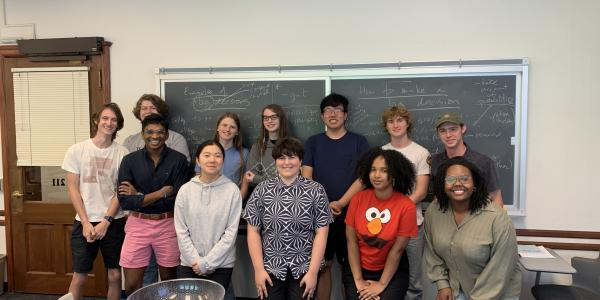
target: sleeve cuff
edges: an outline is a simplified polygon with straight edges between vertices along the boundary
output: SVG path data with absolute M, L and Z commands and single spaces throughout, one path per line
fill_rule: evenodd
M 437 290 L 439 290 L 441 289 L 450 287 L 450 285 L 448 281 L 449 280 L 439 280 L 437 281 L 436 282 Z
M 204 274 L 208 273 L 209 270 L 210 272 L 210 267 L 206 258 L 207 257 L 204 257 L 200 258 L 200 260 L 201 262 L 199 268 L 200 266 L 200 272 Z

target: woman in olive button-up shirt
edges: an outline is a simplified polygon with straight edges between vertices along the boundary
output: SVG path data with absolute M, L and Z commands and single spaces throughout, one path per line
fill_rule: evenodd
M 437 199 L 428 208 L 425 218 L 425 230 L 426 240 L 425 261 L 428 278 L 437 285 L 438 292 L 436 300 L 469 299 L 503 300 L 510 299 L 518 299 L 521 288 L 521 273 L 518 264 L 517 244 L 515 230 L 509 217 L 500 207 L 490 202 L 485 182 L 476 166 L 463 158 L 449 159 L 439 170 L 434 183 L 434 193 Z

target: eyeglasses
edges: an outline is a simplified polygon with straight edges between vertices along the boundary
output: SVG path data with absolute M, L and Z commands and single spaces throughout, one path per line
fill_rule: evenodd
M 144 130 L 144 134 L 149 135 L 155 135 L 153 134 L 161 135 L 165 135 L 166 131 L 164 130 L 155 130 L 157 131 L 151 130 Z
M 345 111 L 341 108 L 336 108 L 328 107 L 323 110 L 323 114 L 330 115 L 337 115 L 342 113 Z
M 275 121 L 279 119 L 279 116 L 276 114 L 268 116 L 264 115 L 262 116 L 262 120 L 265 121 Z
M 458 181 L 460 181 L 461 184 L 464 184 L 468 182 L 471 178 L 471 176 L 467 175 L 462 175 L 458 176 L 447 176 L 445 177 L 445 181 L 446 185 L 453 185 Z

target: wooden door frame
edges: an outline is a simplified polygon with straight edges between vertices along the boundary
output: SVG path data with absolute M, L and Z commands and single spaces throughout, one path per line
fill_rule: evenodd
M 5 219 L 5 228 L 7 259 L 7 269 L 8 291 L 15 291 L 14 272 L 14 256 L 11 220 L 12 221 L 11 197 L 12 191 L 10 180 L 11 176 L 6 176 L 9 172 L 9 162 L 7 140 L 9 135 L 6 124 L 10 124 L 15 122 L 14 115 L 8 115 L 5 109 L 7 99 L 4 87 L 4 61 L 8 58 L 25 58 L 26 56 L 20 53 L 16 45 L 9 45 L 5 46 L 0 46 L 0 73 L 0 113 L 2 146 L 3 176 L 4 205 Z M 101 91 L 90 90 L 90 114 L 98 109 L 104 104 L 110 102 L 111 97 L 110 82 L 110 47 L 113 43 L 104 41 L 103 46 L 103 50 L 101 54 L 101 73 L 96 76 L 89 76 L 99 78 L 101 85 Z M 96 96 L 91 95 L 96 93 L 100 94 Z

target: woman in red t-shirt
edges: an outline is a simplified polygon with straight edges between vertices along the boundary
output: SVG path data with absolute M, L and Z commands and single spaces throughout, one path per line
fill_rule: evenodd
M 371 149 L 363 155 L 357 167 L 357 174 L 365 186 L 365 190 L 356 194 L 351 200 L 345 221 L 348 252 L 348 262 L 344 268 L 344 275 L 347 282 L 354 282 L 354 286 L 345 286 L 347 299 L 375 300 L 380 299 L 403 299 L 407 291 L 409 271 L 408 261 L 404 251 L 410 237 L 417 237 L 416 210 L 415 205 L 406 195 L 410 194 L 415 181 L 415 173 L 412 163 L 399 152 L 392 150 L 383 150 L 378 147 Z

